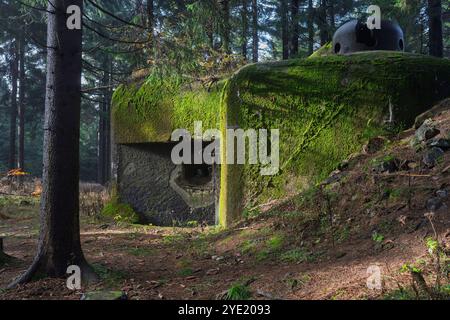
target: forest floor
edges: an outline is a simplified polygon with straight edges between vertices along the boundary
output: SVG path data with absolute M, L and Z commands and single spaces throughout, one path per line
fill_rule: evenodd
M 433 125 L 441 132 L 423 143 L 410 144 L 417 134 L 416 130 L 408 130 L 388 139 L 375 139 L 365 148 L 366 152 L 353 156 L 320 187 L 315 187 L 288 199 L 246 212 L 247 218 L 229 230 L 221 230 L 215 227 L 171 228 L 118 224 L 100 217 L 82 216 L 81 236 L 83 249 L 87 258 L 102 279 L 100 283 L 79 291 L 68 290 L 64 279 L 44 279 L 12 290 L 0 289 L 0 299 L 79 299 L 87 292 L 124 292 L 128 299 L 327 299 L 448 299 L 450 295 L 450 209 L 450 152 L 441 153 L 430 166 L 430 154 L 436 141 L 445 152 L 450 148 L 450 111 L 443 111 L 434 116 Z M 38 200 L 32 197 L 2 196 L 0 200 L 0 237 L 4 238 L 4 251 L 19 260 L 8 265 L 0 266 L 0 288 L 6 287 L 10 281 L 22 273 L 32 261 L 38 236 Z M 367 281 L 375 265 L 380 268 L 382 281 L 381 288 L 368 289 Z M 414 274 L 425 280 L 425 287 L 412 279 Z

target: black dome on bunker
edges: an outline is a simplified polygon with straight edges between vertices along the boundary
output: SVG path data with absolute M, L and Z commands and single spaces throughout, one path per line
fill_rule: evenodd
M 395 22 L 387 20 L 381 20 L 381 29 L 370 30 L 365 22 L 357 20 L 353 20 L 346 23 L 337 30 L 333 38 L 333 50 L 335 54 L 348 54 L 356 52 L 365 51 L 385 50 L 392 51 L 404 51 L 404 35 L 400 26 Z

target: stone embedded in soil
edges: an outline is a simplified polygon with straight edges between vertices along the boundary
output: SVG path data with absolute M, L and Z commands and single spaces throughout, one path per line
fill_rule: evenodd
M 449 150 L 450 148 L 450 141 L 449 139 L 445 139 L 441 138 L 439 139 L 435 139 L 431 140 L 426 144 L 430 147 L 435 147 L 440 148 L 444 150 Z
M 366 144 L 363 148 L 364 153 L 370 154 L 374 154 L 379 151 L 385 146 L 388 141 L 386 138 L 382 137 L 376 137 L 371 139 L 370 139 L 367 145 Z
M 448 197 L 449 195 L 449 191 L 445 189 L 441 190 L 436 191 L 436 194 L 439 198 L 444 199 Z
M 435 197 L 428 200 L 426 206 L 429 211 L 434 212 L 438 211 L 440 209 L 444 206 L 444 204 L 441 198 Z
M 375 172 L 379 174 L 389 172 L 387 173 L 392 173 L 397 171 L 399 170 L 398 165 L 399 161 L 396 159 L 390 159 L 388 160 L 384 160 L 380 163 L 376 164 L 373 169 Z
M 428 168 L 432 168 L 436 166 L 439 160 L 443 156 L 445 152 L 440 148 L 438 148 L 434 147 L 426 152 L 423 158 L 423 162 Z
M 424 142 L 433 138 L 440 134 L 440 130 L 435 127 L 432 120 L 428 119 L 422 125 L 416 132 L 415 137 L 418 142 Z
M 341 181 L 347 174 L 339 170 L 335 170 L 337 171 L 332 172 L 328 178 L 324 181 L 323 181 L 322 185 L 330 185 Z

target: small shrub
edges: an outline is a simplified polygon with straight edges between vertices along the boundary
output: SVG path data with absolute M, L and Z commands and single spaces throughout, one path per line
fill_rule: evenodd
M 269 250 L 274 251 L 280 250 L 283 247 L 284 243 L 284 237 L 280 235 L 274 235 L 268 240 L 266 244 Z
M 139 217 L 130 205 L 121 203 L 119 202 L 117 197 L 113 197 L 108 203 L 106 203 L 102 211 L 102 215 L 106 216 L 111 217 L 117 222 L 134 224 L 139 222 Z
M 229 289 L 228 290 L 225 299 L 228 300 L 247 300 L 251 298 L 251 292 L 247 286 L 241 283 L 236 283 Z
M 372 236 L 372 240 L 378 244 L 380 244 L 384 241 L 385 237 L 381 234 L 377 232 L 374 232 Z
M 301 263 L 306 262 L 310 260 L 310 255 L 306 251 L 299 249 L 294 249 L 281 254 L 280 259 L 281 261 L 289 263 Z

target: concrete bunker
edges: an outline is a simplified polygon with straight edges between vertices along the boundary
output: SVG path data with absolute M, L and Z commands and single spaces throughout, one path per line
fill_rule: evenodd
M 257 210 L 273 200 L 286 198 L 294 191 L 300 191 L 324 179 L 351 154 L 359 152 L 368 139 L 383 134 L 385 119 L 392 116 L 399 128 L 407 128 L 413 124 L 415 117 L 450 95 L 450 64 L 448 60 L 401 52 L 377 50 L 346 55 L 342 54 L 248 65 L 229 78 L 208 89 L 198 86 L 174 85 L 170 78 L 131 82 L 119 86 L 115 91 L 112 103 L 112 132 L 114 141 L 118 200 L 131 206 L 147 222 L 160 225 L 184 224 L 193 221 L 230 226 L 250 210 Z M 171 160 L 171 151 L 174 145 L 169 142 L 174 131 L 182 128 L 193 133 L 197 121 L 203 121 L 203 128 L 218 128 L 223 136 L 228 128 L 280 130 L 280 172 L 274 176 L 261 176 L 259 166 L 223 164 L 218 168 L 205 165 L 175 166 Z M 221 150 L 223 160 L 227 150 Z
M 156 143 L 117 144 L 115 154 L 117 170 L 117 187 L 122 202 L 130 204 L 140 216 L 142 222 L 162 226 L 197 224 L 209 225 L 216 224 L 218 218 L 217 213 L 219 186 L 218 182 L 220 174 L 218 166 L 205 164 L 187 164 L 175 165 L 170 157 L 175 143 L 169 142 L 158 142 Z

